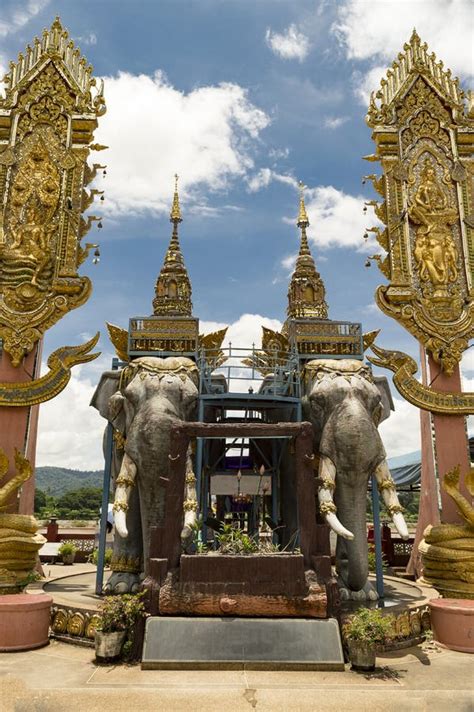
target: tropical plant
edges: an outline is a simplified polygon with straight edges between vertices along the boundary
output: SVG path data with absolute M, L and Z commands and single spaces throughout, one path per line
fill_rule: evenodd
M 370 609 L 365 607 L 360 609 L 352 616 L 348 620 L 343 626 L 343 632 L 344 638 L 348 641 L 358 641 L 366 645 L 375 645 L 385 643 L 390 637 L 393 621 L 393 615 L 384 615 L 380 609 Z
M 144 592 L 136 594 L 127 594 L 110 596 L 106 596 L 103 601 L 99 604 L 99 615 L 100 619 L 96 629 L 106 633 L 125 631 L 132 632 L 134 626 L 139 618 L 147 616 L 143 600 Z
M 63 541 L 60 545 L 58 549 L 58 553 L 61 557 L 74 555 L 77 551 L 76 545 L 71 541 Z
M 107 547 L 104 554 L 104 566 L 109 567 L 111 563 L 113 555 L 113 551 L 111 548 Z M 96 566 L 98 565 L 98 548 L 96 548 L 88 555 L 87 562 L 92 564 Z
M 375 544 L 368 544 L 368 562 L 369 572 L 376 572 L 376 563 Z M 388 567 L 388 563 L 385 555 L 382 551 L 382 568 L 383 572 L 386 572 Z

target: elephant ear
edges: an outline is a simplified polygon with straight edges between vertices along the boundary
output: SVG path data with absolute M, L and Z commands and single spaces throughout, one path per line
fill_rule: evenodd
M 374 383 L 378 389 L 380 394 L 383 411 L 379 422 L 382 422 L 387 419 L 391 415 L 391 411 L 395 410 L 391 392 L 389 384 L 387 378 L 384 376 L 373 376 Z
M 101 416 L 113 424 L 114 428 L 123 433 L 125 432 L 126 417 L 122 405 L 123 398 L 119 392 L 120 378 L 121 371 L 107 371 L 102 374 L 98 385 L 91 399 L 90 405 L 98 410 Z

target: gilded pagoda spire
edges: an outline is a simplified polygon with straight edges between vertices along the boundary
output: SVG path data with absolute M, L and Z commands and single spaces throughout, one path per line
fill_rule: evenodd
M 300 181 L 299 186 L 300 193 L 299 206 L 299 212 L 296 224 L 301 230 L 299 251 L 288 291 L 288 308 L 287 312 L 289 318 L 308 318 L 327 319 L 328 309 L 325 299 L 325 289 L 324 284 L 317 270 L 310 250 L 306 231 L 310 223 L 307 215 L 304 198 L 304 185 Z
M 153 301 L 154 315 L 159 316 L 192 316 L 192 303 L 191 299 L 192 291 L 191 285 L 179 243 L 178 226 L 182 221 L 178 190 L 178 175 L 175 175 L 175 187 L 170 215 L 170 221 L 173 225 L 172 234 L 162 267 L 155 286 L 155 297 Z

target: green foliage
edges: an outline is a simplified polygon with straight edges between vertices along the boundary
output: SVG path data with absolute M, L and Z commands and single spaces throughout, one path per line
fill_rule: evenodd
M 393 615 L 384 615 L 380 609 L 376 609 L 360 608 L 343 626 L 343 634 L 346 640 L 350 640 L 359 641 L 366 644 L 383 644 L 389 639 L 392 629 Z
M 376 563 L 375 544 L 368 544 L 368 566 L 370 572 L 376 572 Z M 385 554 L 382 551 L 382 568 L 383 572 L 387 572 L 388 565 Z
M 103 478 L 103 471 L 82 471 L 65 468 L 46 466 L 44 467 L 36 467 L 35 472 L 36 487 L 48 495 L 57 498 L 70 491 L 74 491 L 83 488 L 102 488 Z
M 68 556 L 77 553 L 77 548 L 73 541 L 64 540 L 60 545 L 58 549 L 58 554 L 61 556 Z
M 96 548 L 88 555 L 87 562 L 97 566 L 98 562 L 98 548 Z M 113 550 L 109 547 L 105 549 L 104 562 L 106 567 L 110 566 L 113 554 Z
M 256 553 L 258 550 L 258 546 L 255 540 L 238 527 L 231 524 L 227 524 L 223 523 L 220 532 L 216 533 L 216 538 L 219 544 L 220 553 L 225 554 L 247 554 Z
M 100 620 L 97 629 L 105 633 L 110 632 L 126 631 L 131 633 L 135 624 L 139 618 L 147 616 L 143 600 L 144 592 L 136 594 L 126 594 L 122 595 L 106 596 L 103 601 L 99 604 L 99 610 Z
M 47 494 L 40 489 L 36 489 L 34 497 L 34 512 L 39 513 L 43 509 L 47 508 Z
M 56 505 L 62 516 L 62 511 L 70 511 L 79 512 L 87 510 L 95 513 L 95 517 L 98 517 L 100 508 L 102 503 L 102 489 L 98 487 L 86 487 L 66 493 L 57 499 Z

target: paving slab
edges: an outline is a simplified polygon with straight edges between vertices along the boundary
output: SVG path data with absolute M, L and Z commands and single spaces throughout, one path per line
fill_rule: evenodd
M 474 712 L 474 656 L 441 649 L 435 645 L 425 645 L 379 656 L 374 674 L 362 674 L 351 671 L 347 664 L 345 672 L 257 671 L 242 670 L 236 671 L 142 671 L 138 665 L 95 666 L 92 650 L 52 641 L 50 645 L 40 650 L 0 655 L 0 712 L 92 712 L 112 709 L 117 712 L 253 712 L 339 712 L 345 709 L 354 712 Z

